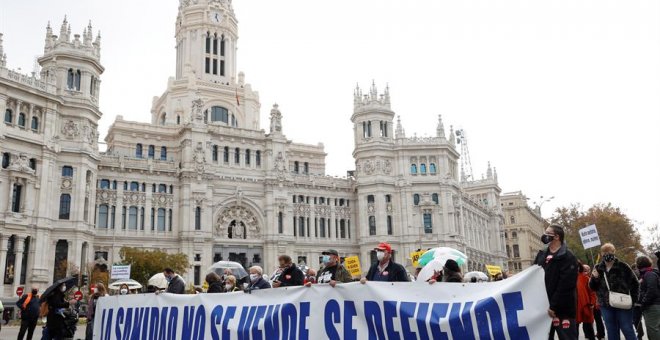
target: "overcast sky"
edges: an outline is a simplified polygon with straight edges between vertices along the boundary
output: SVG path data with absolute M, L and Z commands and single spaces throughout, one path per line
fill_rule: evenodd
M 326 144 L 328 174 L 341 175 L 355 166 L 352 157 L 352 92 L 357 82 L 367 89 L 373 78 L 381 90 L 389 82 L 393 110 L 400 115 L 407 135 L 434 135 L 438 114 L 442 114 L 446 125 L 463 128 L 467 132 L 475 177 L 480 178 L 490 160 L 497 169 L 503 192 L 521 190 L 531 198 L 555 196 L 555 200 L 542 206 L 546 218 L 556 206 L 579 202 L 586 206 L 599 202 L 612 202 L 641 223 L 660 222 L 660 31 L 660 1 L 566 0 L 447 1 L 431 0 L 365 0 L 311 1 L 233 0 L 239 23 L 239 44 L 238 67 L 261 96 L 262 127 L 267 128 L 269 108 L 277 101 L 283 113 L 284 132 L 292 141 Z M 115 116 L 149 122 L 152 96 L 162 94 L 175 69 L 174 26 L 179 0 L 34 0 L 30 1 L 0 0 L 0 32 L 4 33 L 9 67 L 32 71 L 34 59 L 43 52 L 46 22 L 51 21 L 56 34 L 66 13 L 75 33 L 81 33 L 89 19 L 102 33 L 102 63 L 107 69 L 102 78 L 100 131 L 103 138 Z

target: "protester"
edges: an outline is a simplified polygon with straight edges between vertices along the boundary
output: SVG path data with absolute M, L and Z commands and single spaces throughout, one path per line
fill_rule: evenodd
M 649 340 L 660 340 L 660 276 L 658 271 L 653 270 L 650 258 L 646 256 L 641 256 L 636 259 L 636 263 L 639 270 L 641 278 L 639 299 L 637 301 L 638 306 L 641 308 L 646 326 L 647 336 Z
M 317 274 L 315 270 L 311 268 L 308 268 L 305 274 L 304 282 L 303 282 L 305 286 L 308 286 L 308 284 L 316 284 L 317 282 L 316 276 Z
M 235 276 L 233 275 L 226 275 L 225 277 L 224 284 L 224 288 L 223 292 L 227 293 L 230 292 L 234 292 L 242 290 L 237 286 L 237 280 Z
M 175 273 L 173 269 L 169 268 L 165 268 L 163 272 L 167 281 L 168 281 L 168 286 L 166 292 L 174 294 L 185 294 L 185 283 L 179 275 Z
M 222 279 L 217 273 L 213 272 L 212 272 L 208 274 L 207 274 L 205 279 L 208 284 L 207 294 L 208 293 L 220 293 L 224 292 L 224 288 L 223 284 Z
M 436 282 L 448 282 L 461 283 L 463 282 L 463 278 L 461 274 L 461 270 L 456 261 L 452 259 L 447 259 L 442 271 L 436 273 L 432 278 L 428 280 L 429 284 L 433 284 Z
M 40 300 L 37 287 L 33 286 L 30 292 L 24 295 L 15 303 L 21 312 L 21 324 L 17 339 L 22 340 L 27 333 L 27 339 L 31 340 L 39 318 Z
M 576 286 L 577 300 L 576 323 L 576 327 L 579 335 L 579 325 L 582 324 L 582 328 L 586 339 L 591 340 L 595 340 L 595 336 L 593 326 L 594 318 L 594 314 L 593 310 L 596 303 L 596 294 L 589 287 L 590 268 L 578 261 L 578 273 Z
M 278 259 L 280 267 L 282 270 L 280 274 L 277 279 L 273 283 L 273 288 L 293 286 L 302 286 L 304 279 L 304 275 L 302 271 L 293 263 L 291 257 L 287 255 L 281 255 Z
M 65 301 L 65 293 L 67 290 L 66 284 L 62 283 L 59 288 L 54 290 L 52 294 L 47 297 L 46 302 L 48 306 L 48 310 L 46 327 L 46 331 L 50 339 L 60 339 L 65 336 L 66 328 L 64 310 L 65 309 L 75 305 L 78 302 L 74 299 L 69 300 L 69 302 Z
M 376 251 L 377 261 L 370 268 L 366 276 L 359 281 L 364 284 L 367 281 L 403 282 L 408 282 L 409 278 L 406 271 L 403 266 L 394 262 L 391 257 L 392 249 L 390 243 L 382 242 L 374 250 Z
M 642 340 L 645 334 L 643 325 L 642 320 L 642 313 L 641 306 L 637 303 L 633 303 L 633 326 L 636 332 L 638 340 Z M 637 281 L 641 283 L 641 276 L 636 263 L 634 263 L 630 266 L 634 274 Z
M 316 278 L 317 283 L 328 283 L 331 287 L 335 287 L 336 283 L 347 283 L 352 281 L 352 276 L 340 261 L 338 252 L 332 248 L 322 252 L 322 262 L 323 266 Z
M 246 292 L 250 292 L 253 290 L 267 289 L 271 288 L 270 284 L 263 277 L 263 271 L 262 267 L 258 266 L 253 266 L 249 268 L 249 283 Z
M 576 295 L 576 285 L 578 273 L 577 260 L 568 248 L 564 240 L 564 227 L 554 224 L 547 227 L 540 240 L 546 245 L 545 249 L 538 252 L 534 263 L 544 268 L 545 274 L 545 286 L 549 304 L 548 316 L 553 319 L 549 339 L 554 338 L 553 333 L 557 333 L 560 340 L 569 339 L 577 339 L 577 333 L 575 321 L 577 300 Z
M 601 340 L 605 338 L 605 330 L 599 306 L 597 296 L 594 301 L 594 306 L 592 310 L 593 311 L 595 328 L 595 339 Z M 589 265 L 585 264 L 583 266 L 583 273 L 586 277 L 590 278 L 591 273 L 591 269 Z M 589 288 L 590 292 L 595 296 L 595 292 Z
M 610 292 L 615 292 L 623 294 L 629 294 L 633 301 L 638 301 L 639 289 L 639 283 L 630 267 L 625 263 L 618 260 L 615 255 L 616 249 L 611 243 L 605 243 L 601 248 L 602 262 L 596 265 L 592 273 L 589 285 L 591 289 L 597 292 L 598 300 L 601 306 L 601 310 L 607 333 L 608 340 L 619 340 L 621 331 L 627 340 L 634 340 L 637 338 L 633 326 L 633 312 L 631 307 L 626 309 L 612 307 L 609 302 Z
M 129 287 L 126 283 L 120 285 L 119 294 L 122 295 L 128 295 L 130 292 Z
M 93 327 L 96 307 L 98 299 L 107 295 L 107 292 L 103 283 L 97 283 L 95 288 L 93 288 L 92 294 L 89 298 L 87 306 L 87 312 L 86 316 L 87 320 L 86 329 L 85 340 L 93 340 Z

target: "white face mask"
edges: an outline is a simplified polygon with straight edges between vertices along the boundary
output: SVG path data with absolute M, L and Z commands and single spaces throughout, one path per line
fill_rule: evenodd
M 94 294 L 98 293 L 98 289 L 97 288 L 93 288 L 93 294 Z
M 128 290 L 126 289 L 121 289 L 120 291 L 121 295 L 126 295 L 128 292 Z
M 383 260 L 384 256 L 385 258 L 385 253 L 382 251 L 377 251 L 376 254 L 377 258 L 379 261 Z
M 259 275 L 257 274 L 250 274 L 250 280 L 252 281 L 256 281 L 259 277 Z
M 65 285 L 63 285 L 63 287 L 62 285 L 60 289 L 61 291 L 62 292 L 66 292 L 66 290 L 67 290 Z
M 225 289 L 227 290 L 231 290 L 233 287 L 233 285 L 231 284 L 225 284 Z

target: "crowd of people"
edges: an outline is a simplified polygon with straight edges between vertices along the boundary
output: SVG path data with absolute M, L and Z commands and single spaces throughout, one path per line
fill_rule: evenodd
M 612 243 L 606 243 L 601 246 L 600 260 L 592 269 L 575 258 L 564 240 L 565 235 L 564 228 L 559 225 L 551 225 L 546 230 L 541 240 L 547 247 L 538 253 L 534 263 L 544 268 L 545 274 L 545 285 L 549 303 L 548 315 L 552 319 L 549 339 L 554 339 L 556 334 L 559 339 L 578 339 L 580 323 L 586 339 L 603 339 L 618 340 L 622 334 L 626 340 L 643 339 L 645 324 L 647 340 L 660 340 L 660 274 L 649 257 L 644 255 L 638 256 L 632 267 L 616 256 L 616 248 Z M 660 252 L 655 252 L 656 257 L 660 259 Z

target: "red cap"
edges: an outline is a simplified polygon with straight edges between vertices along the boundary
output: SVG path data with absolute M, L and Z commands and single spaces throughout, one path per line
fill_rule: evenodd
M 383 242 L 381 243 L 379 243 L 379 245 L 373 249 L 388 251 L 386 252 L 391 253 L 392 249 L 391 245 L 389 243 Z

